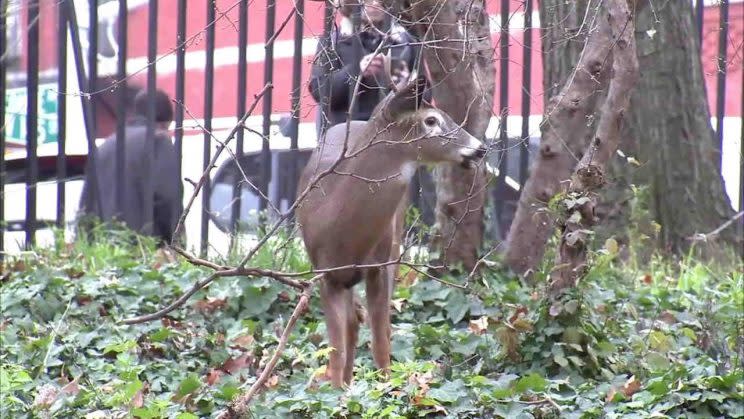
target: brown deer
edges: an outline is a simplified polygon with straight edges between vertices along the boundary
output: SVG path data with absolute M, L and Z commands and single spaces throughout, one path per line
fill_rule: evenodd
M 456 124 L 449 115 L 422 102 L 423 82 L 418 79 L 396 92 L 390 93 L 375 109 L 369 122 L 353 121 L 348 124 L 340 124 L 329 128 L 325 139 L 312 154 L 301 176 L 298 190 L 302 191 L 322 173 L 333 171 L 318 180 L 297 208 L 296 214 L 310 259 L 315 269 L 324 270 L 351 265 L 373 265 L 398 260 L 404 197 L 419 163 L 457 162 L 469 168 L 473 161 L 484 156 L 486 151 L 482 143 Z M 390 304 L 394 283 L 394 266 L 389 264 L 381 267 L 335 270 L 325 273 L 320 288 L 330 345 L 335 349 L 330 355 L 327 372 L 334 386 L 340 387 L 351 382 L 360 320 L 356 310 L 352 286 L 365 279 L 368 319 L 372 334 L 372 354 L 377 367 L 387 372 L 390 362 Z

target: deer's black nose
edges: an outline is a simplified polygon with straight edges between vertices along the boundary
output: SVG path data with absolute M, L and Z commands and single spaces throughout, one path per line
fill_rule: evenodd
M 480 146 L 476 151 L 475 155 L 477 158 L 481 158 L 485 156 L 487 152 L 487 150 L 485 146 Z

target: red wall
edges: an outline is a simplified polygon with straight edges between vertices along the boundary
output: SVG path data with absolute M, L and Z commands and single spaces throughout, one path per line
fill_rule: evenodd
M 730 18 L 727 77 L 726 116 L 741 116 L 742 44 L 744 25 L 744 3 L 735 3 L 730 5 Z M 701 57 L 705 74 L 711 111 L 715 114 L 715 98 L 717 69 L 716 58 L 718 50 L 718 7 L 708 7 L 705 13 L 703 43 Z M 237 66 L 216 67 L 213 92 L 215 117 L 234 116 L 236 107 Z M 40 66 L 42 70 L 56 68 L 56 38 L 57 2 L 40 2 Z M 520 114 L 522 83 L 522 31 L 511 32 L 509 43 L 509 109 L 512 114 Z M 237 0 L 217 0 L 217 17 L 224 15 L 215 25 L 215 42 L 217 48 L 237 45 L 238 5 Z M 177 0 L 161 0 L 159 4 L 158 23 L 158 54 L 171 53 L 176 43 Z M 290 112 L 290 102 L 292 67 L 291 58 L 275 59 L 274 67 L 273 112 Z M 187 51 L 205 50 L 206 1 L 189 1 L 187 17 Z M 129 20 L 128 54 L 130 58 L 147 56 L 147 5 L 130 11 Z M 204 84 L 204 70 L 188 71 L 185 82 L 186 90 L 185 105 L 195 117 L 203 116 Z M 542 113 L 542 67 L 538 30 L 533 33 L 532 66 L 532 92 L 531 111 L 533 115 Z M 264 0 L 249 2 L 248 44 L 264 43 L 266 5 Z M 319 36 L 322 32 L 323 2 L 305 1 L 304 34 L 306 38 Z M 315 121 L 315 104 L 306 89 L 312 56 L 305 56 L 303 60 L 302 113 L 304 121 Z M 247 101 L 252 102 L 253 95 L 263 87 L 263 63 L 252 64 L 247 67 L 248 92 Z M 175 97 L 175 74 L 160 73 L 157 86 Z M 292 1 L 277 1 L 275 29 L 287 18 L 293 6 Z M 293 17 L 279 35 L 277 40 L 289 40 L 293 39 L 294 23 Z M 131 76 L 131 83 L 144 86 L 146 82 L 146 70 Z M 499 32 L 493 35 L 493 44 L 496 49 L 495 62 L 498 82 L 499 58 L 498 54 Z M 499 1 L 488 0 L 488 13 L 495 14 L 500 12 Z M 510 0 L 510 12 L 523 10 L 523 0 Z M 494 105 L 496 115 L 500 106 L 497 92 Z M 27 20 L 25 7 L 21 14 L 24 28 Z

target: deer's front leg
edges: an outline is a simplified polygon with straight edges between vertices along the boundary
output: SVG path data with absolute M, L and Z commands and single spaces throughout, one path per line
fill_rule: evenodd
M 390 270 L 384 267 L 369 269 L 366 280 L 366 289 L 368 316 L 370 328 L 372 333 L 372 353 L 376 366 L 386 372 L 388 372 L 390 364 L 390 346 L 391 331 L 390 324 L 390 308 L 391 290 L 389 274 Z
M 353 297 L 352 290 L 339 283 L 334 283 L 333 278 L 327 276 L 321 284 L 320 290 L 322 303 L 326 320 L 327 331 L 330 345 L 334 348 L 329 357 L 329 363 L 327 369 L 327 373 L 335 387 L 342 387 L 344 380 L 344 371 L 346 363 L 347 353 L 347 328 L 350 321 L 349 316 L 353 308 Z

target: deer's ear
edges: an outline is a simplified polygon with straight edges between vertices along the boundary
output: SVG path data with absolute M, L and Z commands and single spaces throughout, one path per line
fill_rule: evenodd
M 395 92 L 392 97 L 386 105 L 384 110 L 388 119 L 394 119 L 403 114 L 419 109 L 424 105 L 423 101 L 424 93 L 426 86 L 426 80 L 421 74 L 417 78 Z

